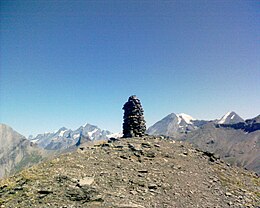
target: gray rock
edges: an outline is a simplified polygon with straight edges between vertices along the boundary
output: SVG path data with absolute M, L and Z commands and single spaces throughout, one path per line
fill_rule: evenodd
M 78 185 L 79 183 L 79 186 L 91 185 L 94 181 L 94 177 L 86 177 L 84 178 L 79 180 Z

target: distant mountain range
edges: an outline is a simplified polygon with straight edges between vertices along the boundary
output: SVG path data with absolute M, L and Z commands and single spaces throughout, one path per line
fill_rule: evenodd
M 238 165 L 254 171 L 260 174 L 260 115 L 252 119 L 243 120 L 239 115 L 234 112 L 228 112 L 219 119 L 213 120 L 211 121 L 197 120 L 186 114 L 176 114 L 172 113 L 157 122 L 149 128 L 148 127 L 147 133 L 153 135 L 163 135 L 171 137 L 174 139 L 179 140 L 187 141 L 191 143 L 196 147 L 204 151 L 208 151 L 217 154 L 222 158 L 232 164 Z
M 56 131 L 51 133 L 47 133 L 39 134 L 35 137 L 30 137 L 29 139 L 33 142 L 37 144 L 38 144 L 38 146 L 47 150 L 61 150 L 66 149 L 72 146 L 78 146 L 83 142 L 91 141 L 96 140 L 102 140 L 107 139 L 111 137 L 120 136 L 120 135 L 113 134 L 112 132 L 106 130 L 102 130 L 98 127 L 87 123 L 87 124 L 84 125 L 75 130 L 68 129 L 64 127 L 63 127 Z

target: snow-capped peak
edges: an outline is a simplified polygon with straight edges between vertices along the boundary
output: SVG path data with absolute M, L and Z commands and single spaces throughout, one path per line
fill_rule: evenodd
M 233 112 L 229 112 L 224 115 L 218 122 L 218 124 L 231 124 L 241 122 L 245 121 L 241 118 L 241 117 L 234 112 L 232 111 Z
M 192 124 L 192 122 L 190 121 L 195 120 L 194 118 L 189 115 L 182 113 L 178 114 L 175 115 L 178 117 L 178 124 L 180 124 L 182 119 L 188 124 Z
M 218 123 L 221 124 L 225 123 L 226 120 L 232 112 L 227 112 L 219 121 Z M 235 115 L 233 114 L 231 118 L 232 120 Z
M 67 130 L 62 130 L 61 132 L 60 130 L 59 136 L 62 137 Z

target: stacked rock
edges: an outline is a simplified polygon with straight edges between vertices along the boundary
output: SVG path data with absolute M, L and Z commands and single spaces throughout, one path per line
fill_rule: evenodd
M 145 135 L 146 127 L 146 123 L 144 119 L 143 112 L 144 112 L 141 104 L 139 99 L 134 95 L 129 97 L 128 102 L 125 103 L 123 107 L 124 113 L 124 115 L 123 120 L 124 118 L 123 127 L 123 136 L 124 138 L 133 137 L 141 137 Z

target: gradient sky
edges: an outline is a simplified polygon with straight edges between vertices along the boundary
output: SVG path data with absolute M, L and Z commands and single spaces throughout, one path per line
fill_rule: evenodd
M 199 119 L 212 119 L 219 118 L 228 111 L 234 111 L 244 118 L 252 118 L 260 113 L 260 1 L 191 1 L 114 0 L 73 0 L 25 0 L 17 1 L 1 0 L 0 103 L 0 123 L 6 123 L 25 136 L 55 130 L 63 126 L 74 129 L 87 122 L 118 133 L 121 129 L 123 112 L 122 107 L 130 95 L 135 94 L 139 97 L 143 105 L 148 127 L 171 112 L 179 113 L 183 112 Z

